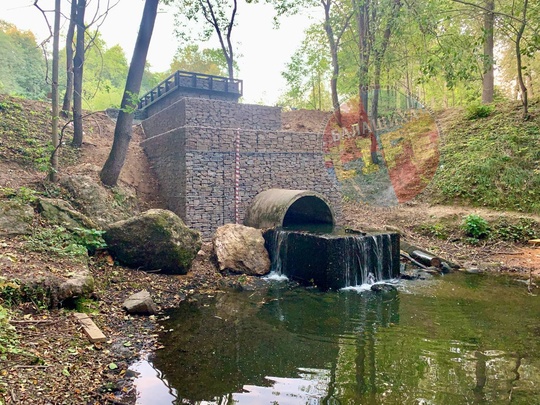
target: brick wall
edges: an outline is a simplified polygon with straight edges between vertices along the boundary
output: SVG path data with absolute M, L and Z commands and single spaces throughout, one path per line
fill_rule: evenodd
M 290 132 L 281 131 L 281 109 L 274 107 L 247 105 L 211 100 L 189 98 L 180 101 L 146 120 L 143 125 L 147 138 L 142 144 L 156 172 L 169 208 L 182 217 L 188 226 L 201 231 L 206 238 L 210 237 L 218 226 L 235 221 L 235 155 L 237 130 L 240 138 L 240 175 L 239 179 L 240 203 L 238 207 L 241 221 L 244 217 L 247 207 L 258 193 L 270 188 L 305 189 L 319 192 L 327 197 L 339 216 L 341 198 L 335 182 L 331 179 L 325 168 L 322 150 L 322 134 Z

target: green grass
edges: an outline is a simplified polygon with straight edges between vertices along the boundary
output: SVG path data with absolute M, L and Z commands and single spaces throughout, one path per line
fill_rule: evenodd
M 16 163 L 41 171 L 47 171 L 49 167 L 49 160 L 53 149 L 51 139 L 51 120 L 50 103 L 31 100 L 0 94 L 0 159 Z M 60 150 L 62 161 L 75 161 L 78 152 L 72 148 L 65 146 Z M 59 122 L 62 128 L 63 122 Z
M 443 141 L 441 147 L 441 164 L 432 183 L 430 189 L 436 202 L 447 203 L 456 202 L 474 206 L 482 206 L 495 209 L 532 213 L 540 213 L 540 100 L 534 100 L 530 107 L 532 118 L 526 121 L 522 119 L 520 106 L 515 103 L 500 104 L 494 107 L 489 116 L 470 119 L 470 114 L 466 111 L 443 129 Z

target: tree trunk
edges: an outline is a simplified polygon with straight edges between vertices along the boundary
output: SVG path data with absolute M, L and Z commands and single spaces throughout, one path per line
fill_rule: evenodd
M 73 85 L 74 89 L 73 100 L 73 112 L 74 134 L 72 144 L 72 146 L 79 148 L 82 146 L 83 138 L 82 105 L 82 90 L 83 72 L 85 52 L 85 34 L 86 28 L 84 22 L 84 18 L 86 7 L 86 0 L 78 0 L 77 3 L 76 20 L 77 30 L 76 49 L 73 64 L 74 78 Z
M 363 121 L 365 115 L 367 119 L 368 94 L 369 76 L 369 57 L 370 51 L 368 39 L 369 27 L 369 0 L 363 1 L 355 0 L 358 8 L 356 11 L 357 24 L 359 37 L 358 40 L 358 44 L 360 60 L 359 65 L 359 96 L 360 100 L 359 111 L 360 115 L 359 122 Z
M 334 115 L 338 126 L 342 128 L 342 119 L 337 87 L 339 74 L 338 51 L 338 45 L 335 39 L 330 17 L 330 11 L 332 3 L 332 0 L 322 1 L 324 7 L 325 15 L 324 27 L 328 40 L 330 49 L 332 68 L 332 75 L 330 83 L 331 91 L 331 96 Z
M 72 0 L 70 20 L 66 40 L 66 88 L 64 95 L 62 110 L 62 116 L 66 118 L 69 116 L 69 111 L 71 110 L 71 106 L 73 95 L 73 42 L 75 31 L 75 25 L 77 6 L 77 0 Z
M 521 50 L 521 41 L 527 23 L 526 16 L 527 14 L 528 0 L 524 0 L 522 17 L 521 24 L 518 31 L 516 38 L 515 47 L 517 67 L 518 82 L 521 94 L 521 99 L 523 107 L 523 119 L 529 119 L 528 106 L 528 92 L 523 77 L 522 57 Z
M 482 102 L 485 104 L 493 102 L 494 90 L 494 12 L 494 0 L 486 0 L 485 7 L 488 11 L 484 12 L 484 31 L 485 39 L 484 43 L 483 68 L 484 73 L 483 78 Z
M 389 43 L 392 30 L 398 12 L 401 7 L 401 0 L 394 0 L 391 12 L 387 22 L 383 36 L 383 40 L 379 49 L 375 49 L 374 62 L 375 66 L 374 77 L 374 92 L 372 102 L 372 119 L 373 125 L 372 125 L 374 132 L 376 129 L 376 124 L 378 116 L 378 105 L 380 88 L 380 84 L 382 61 Z
M 407 253 L 413 258 L 424 265 L 428 266 L 439 267 L 441 266 L 443 260 L 439 257 L 436 256 L 431 253 L 409 244 L 402 239 L 400 242 L 400 250 L 401 250 Z
M 129 70 L 121 105 L 121 109 L 116 124 L 113 143 L 111 151 L 100 173 L 100 178 L 103 183 L 108 186 L 116 186 L 121 170 L 124 164 L 132 134 L 133 114 L 137 104 L 137 100 L 141 85 L 148 51 L 157 14 L 159 0 L 146 0 L 138 34 Z
M 58 179 L 58 146 L 59 142 L 58 131 L 59 109 L 59 94 L 58 87 L 59 65 L 59 38 L 60 36 L 61 0 L 55 0 L 55 16 L 53 34 L 53 46 L 52 69 L 52 137 L 51 136 L 52 144 L 54 149 L 51 158 L 51 165 L 49 175 L 49 180 L 55 183 Z

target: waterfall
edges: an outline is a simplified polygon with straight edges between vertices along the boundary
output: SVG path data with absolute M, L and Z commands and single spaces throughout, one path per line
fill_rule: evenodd
M 399 276 L 399 235 L 394 233 L 350 234 L 337 232 L 323 233 L 278 228 L 269 230 L 265 234 L 265 238 L 272 262 L 272 271 L 308 285 L 314 285 L 322 289 L 337 289 L 395 278 Z

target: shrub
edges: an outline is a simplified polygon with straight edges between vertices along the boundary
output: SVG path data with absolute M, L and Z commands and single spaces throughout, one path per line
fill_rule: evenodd
M 465 113 L 465 118 L 469 120 L 473 120 L 481 118 L 485 118 L 491 115 L 491 113 L 494 111 L 494 107 L 490 105 L 478 104 L 472 104 L 467 107 L 466 115 Z
M 476 239 L 480 239 L 488 237 L 490 233 L 490 228 L 488 223 L 485 219 L 480 216 L 476 214 L 468 214 L 464 219 L 462 226 L 462 228 L 466 235 Z

